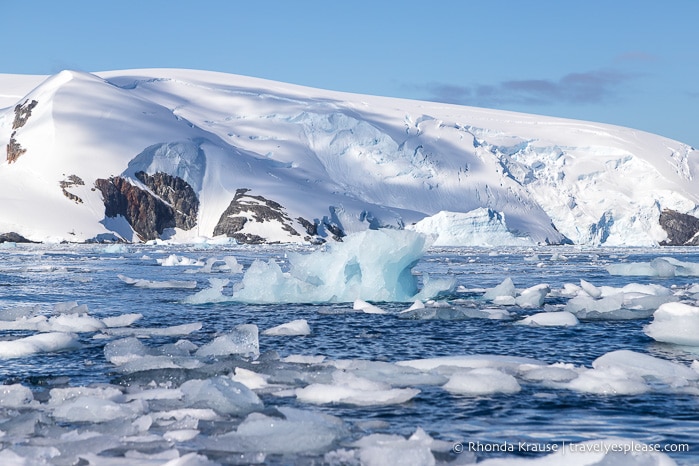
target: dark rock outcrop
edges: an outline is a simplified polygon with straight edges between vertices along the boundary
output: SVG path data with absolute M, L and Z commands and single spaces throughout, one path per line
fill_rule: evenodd
M 282 228 L 291 235 L 300 236 L 298 232 L 293 228 L 291 219 L 285 212 L 283 206 L 276 202 L 260 196 L 246 194 L 251 190 L 244 188 L 236 189 L 236 194 L 226 210 L 222 214 L 213 232 L 214 236 L 223 235 L 234 238 L 237 242 L 248 244 L 260 244 L 266 242 L 265 238 L 253 234 L 243 233 L 242 231 L 248 221 L 249 216 L 253 221 L 262 223 L 272 221 L 280 222 Z
M 63 180 L 59 182 L 59 186 L 60 186 L 64 195 L 69 199 L 73 201 L 77 204 L 83 203 L 83 200 L 78 196 L 70 192 L 66 189 L 77 186 L 84 186 L 84 181 L 79 177 L 75 175 L 70 175 L 67 180 Z
M 157 173 L 152 176 L 140 171 L 136 176 L 149 187 L 150 191 L 139 188 L 123 177 L 114 177 L 96 180 L 95 185 L 102 193 L 105 206 L 105 216 L 110 217 L 123 216 L 142 240 L 150 240 L 158 238 L 162 235 L 165 229 L 177 227 L 186 230 L 193 228 L 196 224 L 199 202 L 191 186 L 180 178 L 162 173 Z
M 17 233 L 13 232 L 7 232 L 9 233 L 0 234 L 0 243 L 8 242 L 17 243 L 31 243 L 33 242 Z
M 13 131 L 11 135 L 10 140 L 6 147 L 6 157 L 8 162 L 11 163 L 15 162 L 18 158 L 26 152 L 26 150 L 19 143 L 16 138 L 17 130 L 25 125 L 31 115 L 32 110 L 38 103 L 35 99 L 30 102 L 27 100 L 22 104 L 18 104 L 14 109 L 15 116 L 12 127 Z
M 661 246 L 695 246 L 699 245 L 699 218 L 668 209 L 664 209 L 660 215 L 659 221 L 661 226 L 666 232 L 668 236 L 667 240 L 660 243 Z
M 157 196 L 168 204 L 174 209 L 175 221 L 176 226 L 181 229 L 188 230 L 196 226 L 197 218 L 199 207 L 199 200 L 193 188 L 184 179 L 161 172 L 150 175 L 142 171 L 140 171 L 134 174 L 143 183 Z

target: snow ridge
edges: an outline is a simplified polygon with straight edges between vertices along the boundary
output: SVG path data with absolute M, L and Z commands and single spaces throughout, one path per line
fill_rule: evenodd
M 103 193 L 95 188 L 97 180 L 118 177 L 143 190 L 148 190 L 136 174 L 142 172 L 152 177 L 161 172 L 190 186 L 200 202 L 195 228 L 171 228 L 160 236 L 182 241 L 211 236 L 240 189 L 285 213 L 287 228 L 261 214 L 230 219 L 226 236 L 266 242 L 322 242 L 364 229 L 401 228 L 420 222 L 418 230 L 464 245 L 512 244 L 657 245 L 669 238 L 659 219 L 664 210 L 695 216 L 699 210 L 699 187 L 693 182 L 699 169 L 699 151 L 684 144 L 637 130 L 595 123 L 460 106 L 332 92 L 235 75 L 192 70 L 160 69 L 86 73 L 66 70 L 39 83 L 37 76 L 26 76 L 23 97 L 0 111 L 0 144 L 7 146 L 8 160 L 0 161 L 0 233 L 15 232 L 35 241 L 87 241 L 107 238 L 138 239 L 125 219 L 106 217 Z M 15 75 L 0 75 L 0 95 L 18 95 L 21 79 Z M 13 128 L 18 106 L 36 101 L 20 128 Z M 85 184 L 64 184 L 78 178 Z

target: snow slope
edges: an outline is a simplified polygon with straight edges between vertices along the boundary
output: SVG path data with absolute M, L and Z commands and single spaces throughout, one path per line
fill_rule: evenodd
M 246 203 L 265 203 L 259 197 L 280 204 L 289 224 L 247 213 L 242 233 L 280 242 L 305 241 L 304 226 L 299 217 L 317 225 L 316 238 L 328 239 L 336 225 L 343 234 L 378 227 L 402 228 L 439 213 L 474 213 L 466 216 L 441 214 L 433 221 L 422 222 L 451 240 L 482 241 L 492 224 L 500 245 L 511 235 L 511 244 L 571 242 L 590 245 L 656 245 L 667 237 L 658 220 L 663 208 L 696 215 L 699 201 L 699 186 L 693 182 L 698 170 L 699 152 L 684 144 L 655 135 L 609 125 L 469 107 L 334 92 L 221 73 L 188 70 L 158 69 L 89 73 L 65 71 L 41 81 L 37 76 L 0 75 L 0 116 L 0 145 L 18 144 L 24 152 L 14 161 L 0 161 L 0 233 L 13 231 L 37 241 L 78 241 L 114 237 L 135 241 L 140 239 L 123 217 L 106 218 L 102 191 L 95 189 L 95 180 L 118 176 L 148 192 L 135 172 L 165 173 L 182 178 L 192 187 L 200 202 L 195 228 L 169 230 L 161 236 L 186 241 L 201 236 L 211 237 L 221 217 L 240 189 L 248 189 Z M 16 106 L 37 101 L 24 125 L 15 129 Z M 488 208 L 499 220 L 487 223 L 476 213 Z

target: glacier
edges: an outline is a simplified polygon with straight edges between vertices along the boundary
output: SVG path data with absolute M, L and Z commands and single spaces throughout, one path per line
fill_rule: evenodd
M 436 244 L 470 246 L 572 243 L 593 246 L 656 246 L 680 237 L 693 239 L 694 229 L 675 236 L 660 219 L 667 212 L 686 217 L 690 225 L 699 211 L 699 188 L 695 182 L 699 165 L 699 151 L 683 143 L 637 130 L 596 123 L 470 107 L 326 91 L 242 76 L 197 70 L 147 69 L 91 73 L 66 70 L 51 76 L 0 75 L 0 91 L 7 86 L 24 97 L 0 100 L 0 145 L 6 146 L 8 157 L 0 163 L 0 198 L 4 204 L 0 233 L 15 233 L 28 240 L 48 243 L 99 241 L 139 241 L 159 240 L 188 243 L 225 236 L 243 243 L 318 243 L 341 240 L 345 235 L 369 229 L 411 228 L 437 237 Z

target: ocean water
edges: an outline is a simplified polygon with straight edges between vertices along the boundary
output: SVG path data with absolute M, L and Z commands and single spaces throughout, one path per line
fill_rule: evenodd
M 694 381 L 684 388 L 646 377 L 647 389 L 625 395 L 576 390 L 555 381 L 531 381 L 511 367 L 518 358 L 531 358 L 545 366 L 591 369 L 594 360 L 613 351 L 628 350 L 690 367 L 699 356 L 699 350 L 655 341 L 642 331 L 652 318 L 583 321 L 575 327 L 521 326 L 515 322 L 542 309 L 499 306 L 482 300 L 483 291 L 511 278 L 518 290 L 545 283 L 552 289 L 543 303 L 547 310 L 561 310 L 572 297 L 562 292 L 566 284 L 579 285 L 581 278 L 597 286 L 619 288 L 631 283 L 662 285 L 689 304 L 695 303 L 689 290 L 699 277 L 613 276 L 606 269 L 607 264 L 648 262 L 662 256 L 699 264 L 699 253 L 692 249 L 472 248 L 430 249 L 412 270 L 416 277 L 455 278 L 456 290 L 427 305 L 441 310 L 440 319 L 403 319 L 398 315 L 412 303 L 373 303 L 387 313 L 374 315 L 353 310 L 353 303 L 251 305 L 235 302 L 185 303 L 186 298 L 209 286 L 209 278 L 229 279 L 223 293 L 229 295 L 242 276 L 224 271 L 200 272 L 207 258 L 235 257 L 246 269 L 255 259 L 276 260 L 284 269 L 289 251 L 306 252 L 312 248 L 273 246 L 199 245 L 131 245 L 114 248 L 101 245 L 19 245 L 0 249 L 0 310 L 31 309 L 23 320 L 5 316 L 0 342 L 15 342 L 42 332 L 15 324 L 43 316 L 46 322 L 60 312 L 56 304 L 70 302 L 87 306 L 88 316 L 99 319 L 140 313 L 140 319 L 119 327 L 87 331 L 68 325 L 62 330 L 75 338 L 73 344 L 53 350 L 36 349 L 25 356 L 0 358 L 0 381 L 6 386 L 29 388 L 31 400 L 0 392 L 0 460 L 14 459 L 19 464 L 243 464 L 377 464 L 400 460 L 399 452 L 412 451 L 414 464 L 448 463 L 460 464 L 497 458 L 536 458 L 550 453 L 515 447 L 522 444 L 549 447 L 603 439 L 626 439 L 689 451 L 665 453 L 678 464 L 696 464 L 699 459 L 699 389 Z M 423 373 L 443 380 L 395 372 L 397 362 L 447 356 L 483 356 L 483 367 L 514 376 L 520 389 L 509 394 L 495 381 L 489 394 L 462 395 L 443 388 L 454 369 Z M 201 397 L 181 387 L 188 381 L 208 381 L 233 375 L 240 368 L 265 376 L 263 387 L 253 389 L 260 401 L 251 408 L 235 398 L 233 409 L 210 401 L 219 393 L 206 384 Z M 259 355 L 225 355 L 196 358 L 196 351 L 247 323 L 259 328 Z M 105 346 L 121 340 L 131 347 L 131 359 L 139 343 L 158 358 L 140 370 L 128 370 L 105 357 Z M 321 398 L 345 385 L 368 388 L 363 402 L 321 402 Z M 261 333 L 265 330 L 301 318 L 311 327 L 311 335 L 275 336 Z M 124 283 L 118 275 L 160 283 L 196 280 L 196 288 L 141 288 Z M 474 318 L 458 313 L 463 310 L 498 309 L 511 313 L 509 319 Z M 174 255 L 192 260 L 189 265 L 164 266 L 157 263 Z M 417 393 L 402 402 L 391 402 L 391 390 L 412 390 Z M 316 383 L 321 394 L 304 400 L 296 391 Z M 436 441 L 430 448 L 410 437 L 419 429 Z M 311 415 L 294 423 L 289 411 Z M 179 353 L 163 349 L 188 342 Z M 289 420 L 277 431 L 272 420 Z M 376 434 L 392 435 L 382 444 Z M 243 440 L 243 425 L 251 427 Z

